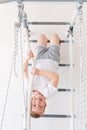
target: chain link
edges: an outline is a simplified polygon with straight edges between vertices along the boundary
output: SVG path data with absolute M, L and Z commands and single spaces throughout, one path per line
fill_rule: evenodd
M 18 28 L 16 24 L 15 23 L 14 30 L 14 49 L 15 47 L 14 52 L 14 56 L 15 54 L 14 59 L 14 72 L 17 77 L 18 77 L 16 70 L 16 60 L 18 53 Z
M 84 130 L 85 129 L 86 121 L 86 110 L 85 99 L 85 95 L 84 80 L 83 65 L 83 44 L 82 46 L 83 43 L 82 34 L 83 36 L 82 31 L 82 25 L 83 21 L 83 17 L 82 13 L 83 15 L 82 8 L 82 4 L 81 7 L 78 8 L 78 19 L 77 23 L 78 29 L 78 36 L 79 50 L 79 54 L 80 60 L 79 58 L 80 62 L 80 99 L 79 104 L 80 110 L 79 108 L 80 122 L 80 130 Z
M 13 51 L 13 56 L 11 66 L 9 75 L 7 88 L 6 93 L 5 99 L 3 107 L 1 119 L 0 130 L 2 130 L 4 120 L 5 116 L 6 109 L 7 103 L 9 93 L 10 85 L 12 76 L 13 68 L 14 70 L 15 71 L 16 59 L 17 52 L 17 48 L 18 48 L 16 43 L 18 42 L 15 40 L 14 53 Z M 18 34 L 15 34 L 15 35 L 16 36 Z M 16 39 L 18 37 L 14 38 Z M 18 31 L 15 32 L 17 33 Z M 17 72 L 15 72 L 15 73 L 16 73 Z
M 18 53 L 18 32 L 20 32 L 20 43 L 21 57 L 21 66 L 23 69 L 23 57 L 22 52 L 23 54 L 22 47 L 22 40 L 21 29 L 22 15 L 22 11 L 24 6 L 23 5 L 23 4 L 19 5 L 18 6 L 19 10 L 18 15 L 18 21 L 19 22 L 15 23 L 14 30 L 14 49 L 12 61 L 10 71 L 8 82 L 6 93 L 5 99 L 3 107 L 1 119 L 0 130 L 2 130 L 3 125 L 5 116 L 6 109 L 8 97 L 9 93 L 10 85 L 11 82 L 13 69 L 14 69 L 14 72 L 17 77 L 18 77 L 16 70 L 16 62 L 17 58 L 16 60 Z M 23 97 L 24 100 L 24 104 L 25 114 L 25 116 L 27 112 L 25 111 L 27 110 L 26 107 L 25 95 L 24 80 L 23 76 L 22 74 L 22 79 L 23 93 L 24 99 Z M 25 121 L 26 123 L 26 120 Z
M 22 74 L 22 83 L 23 89 L 24 103 L 24 130 L 30 130 L 31 124 L 31 118 L 30 114 L 31 104 L 31 99 L 32 87 L 33 77 L 31 77 L 30 84 L 27 84 L 26 89 L 25 91 L 24 82 L 24 78 Z M 21 23 L 23 23 L 23 27 L 25 28 L 25 33 L 26 41 L 24 42 L 27 42 L 26 46 L 28 50 L 32 48 L 30 48 L 29 37 L 30 37 L 29 32 L 28 24 L 27 20 L 27 16 L 25 12 L 24 13 L 24 9 L 23 2 L 22 4 L 18 6 L 19 10 L 19 24 L 21 20 Z M 21 27 L 20 29 L 20 43 L 21 57 L 21 66 L 23 70 L 23 53 L 22 46 L 22 42 Z M 22 24 L 20 24 L 18 25 L 22 26 Z
M 26 124 L 27 120 L 27 110 L 26 101 L 27 103 L 26 94 L 26 90 L 24 84 L 24 80 L 23 71 L 22 72 L 22 84 L 23 92 L 24 106 L 24 114 L 25 122 L 24 120 L 25 124 L 25 128 L 24 129 L 28 128 L 27 127 L 27 122 Z M 23 52 L 22 43 L 22 35 L 21 28 L 19 29 L 20 35 L 20 46 L 21 60 L 21 70 L 23 70 Z

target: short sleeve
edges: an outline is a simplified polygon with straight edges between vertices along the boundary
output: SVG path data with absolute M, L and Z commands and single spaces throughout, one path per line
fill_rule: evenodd
M 57 89 L 57 88 L 50 83 L 49 83 L 47 87 L 44 91 L 43 94 L 45 97 L 45 98 L 49 98 L 53 96 L 55 93 L 56 95 Z

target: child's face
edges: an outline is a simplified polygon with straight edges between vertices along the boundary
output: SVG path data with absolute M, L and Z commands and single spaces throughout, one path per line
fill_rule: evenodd
M 42 114 L 45 108 L 46 104 L 45 98 L 40 94 L 39 93 L 35 95 L 32 97 L 31 111 L 35 112 L 40 115 Z

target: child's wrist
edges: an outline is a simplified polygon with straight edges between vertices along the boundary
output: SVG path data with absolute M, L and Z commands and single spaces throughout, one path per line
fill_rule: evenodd
M 39 69 L 37 69 L 38 73 L 37 71 L 38 75 L 41 75 L 41 70 Z

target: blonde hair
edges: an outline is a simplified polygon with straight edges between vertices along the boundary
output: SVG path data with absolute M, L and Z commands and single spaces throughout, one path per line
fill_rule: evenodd
M 37 112 L 33 112 L 32 110 L 31 115 L 31 117 L 36 118 L 38 118 L 42 116 L 42 113 L 41 115 L 36 113 Z
M 32 111 L 31 112 L 31 117 L 36 118 L 40 118 L 43 114 L 45 110 L 45 107 L 47 106 L 45 106 L 42 113 L 40 114 L 36 113 L 38 112 Z

